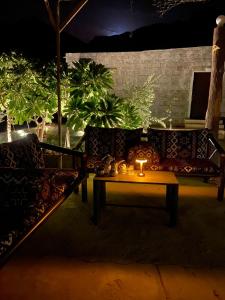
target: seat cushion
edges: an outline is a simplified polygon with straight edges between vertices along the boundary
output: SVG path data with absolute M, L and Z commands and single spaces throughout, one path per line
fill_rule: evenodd
M 165 158 L 167 159 L 162 159 L 160 162 L 160 168 L 158 169 L 165 171 L 172 171 L 178 174 L 183 175 L 203 175 L 201 174 L 210 175 L 219 175 L 219 169 L 217 165 L 211 161 L 206 159 L 193 159 L 189 160 L 171 159 Z
M 0 210 L 9 208 L 10 209 L 18 209 L 29 206 L 29 204 L 35 202 L 35 196 L 38 191 L 38 185 L 39 175 L 41 178 L 41 173 L 36 171 L 28 171 L 24 169 L 10 168 L 0 168 Z
M 73 186 L 78 177 L 78 173 L 73 170 L 53 169 L 40 169 L 27 172 L 25 169 L 0 169 L 0 259 L 13 248 L 26 234 L 48 214 L 48 212 L 58 205 L 72 192 Z
M 13 208 L 17 207 L 26 207 L 32 204 L 32 205 L 41 198 L 46 202 L 50 201 L 54 201 L 58 198 L 75 182 L 78 177 L 78 173 L 72 169 L 35 169 L 27 171 L 26 169 L 0 168 L 0 207 L 9 207 Z

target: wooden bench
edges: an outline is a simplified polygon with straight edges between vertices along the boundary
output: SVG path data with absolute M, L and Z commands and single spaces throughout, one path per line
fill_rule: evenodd
M 81 184 L 83 188 L 82 193 L 83 202 L 87 200 L 87 188 L 86 161 L 83 153 L 76 151 L 40 142 L 35 134 L 30 134 L 26 137 L 9 143 L 0 144 L 0 263 L 5 262 L 6 258 L 63 202 L 71 193 L 75 189 Z M 53 151 L 71 157 L 71 168 L 46 168 L 43 149 Z

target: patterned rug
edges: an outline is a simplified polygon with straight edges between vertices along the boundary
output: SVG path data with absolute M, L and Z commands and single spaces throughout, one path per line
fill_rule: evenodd
M 77 195 L 71 195 L 57 211 L 19 248 L 12 258 L 31 257 L 37 258 L 58 256 L 63 257 L 71 257 L 86 261 L 127 263 L 131 262 L 196 266 L 225 266 L 225 241 L 224 237 L 225 227 L 225 202 L 217 202 L 216 197 L 216 186 L 212 183 L 204 183 L 198 179 L 180 179 L 179 200 L 179 222 L 175 228 L 168 228 L 168 215 L 164 209 L 165 199 L 164 201 L 165 188 L 157 186 L 147 186 L 110 184 L 107 186 L 108 196 L 107 202 L 122 206 L 107 206 L 104 211 L 100 225 L 96 226 L 91 222 L 92 208 L 92 178 L 90 178 L 88 187 L 89 195 L 89 204 L 82 203 Z

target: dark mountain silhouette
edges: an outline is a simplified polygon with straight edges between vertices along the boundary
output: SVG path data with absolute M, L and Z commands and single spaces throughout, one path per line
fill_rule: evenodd
M 171 48 L 190 47 L 211 45 L 212 41 L 212 34 L 213 30 L 210 26 L 204 27 L 196 26 L 199 25 L 195 23 L 189 24 L 180 21 L 173 24 L 158 24 L 142 28 L 137 30 L 133 32 L 128 32 L 121 35 L 109 37 L 97 37 L 90 42 L 88 49 L 92 51 L 99 51 L 100 48 L 102 52 L 103 51 L 136 51 L 141 50 L 160 49 Z
M 132 51 L 154 49 L 174 48 L 185 47 L 204 46 L 211 45 L 212 43 L 213 28 L 216 26 L 215 21 L 217 16 L 221 14 L 225 14 L 225 9 L 224 4 L 220 6 L 216 5 L 217 1 L 212 1 L 207 4 L 205 3 L 190 3 L 177 6 L 170 10 L 165 17 L 165 19 L 162 18 L 162 22 L 148 26 L 140 28 L 132 32 L 127 32 L 123 34 L 109 37 L 99 36 L 94 38 L 89 44 L 88 48 L 93 51 L 98 51 L 99 48 L 102 51 Z M 170 22 L 173 18 L 177 21 Z M 180 16 L 175 18 L 172 16 Z
M 132 32 L 127 32 L 120 35 L 108 36 L 97 36 L 87 44 L 78 39 L 64 30 L 61 35 L 61 41 L 62 57 L 67 52 L 115 51 L 132 51 L 169 48 L 186 47 L 212 45 L 212 35 L 216 17 L 221 14 L 225 14 L 225 8 L 224 1 L 218 0 L 212 0 L 207 2 L 189 3 L 180 5 L 171 9 L 154 24 L 140 28 Z M 0 49 L 1 52 L 16 50 L 23 53 L 28 56 L 37 57 L 44 59 L 55 58 L 56 50 L 55 33 L 49 23 L 41 17 L 31 18 L 22 18 L 13 24 L 8 24 L 5 22 L 0 23 L 0 34 L 1 38 Z

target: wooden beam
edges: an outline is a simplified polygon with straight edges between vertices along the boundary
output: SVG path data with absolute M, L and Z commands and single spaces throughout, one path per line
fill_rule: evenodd
M 89 0 L 81 0 L 74 8 L 71 12 L 67 17 L 64 22 L 63 21 L 60 27 L 60 34 L 64 29 L 71 21 L 77 14 L 88 1 Z

